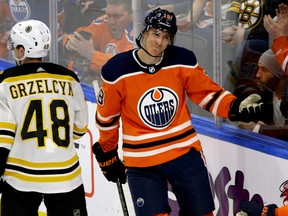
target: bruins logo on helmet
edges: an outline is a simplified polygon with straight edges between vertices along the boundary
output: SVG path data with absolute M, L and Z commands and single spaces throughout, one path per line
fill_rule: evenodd
M 261 21 L 263 17 L 264 12 L 263 11 L 263 0 L 243 0 L 239 3 L 240 2 L 232 2 L 232 3 L 229 9 L 230 11 L 234 11 L 238 13 L 239 14 L 238 25 L 238 26 L 243 28 L 247 30 L 250 30 L 256 27 Z

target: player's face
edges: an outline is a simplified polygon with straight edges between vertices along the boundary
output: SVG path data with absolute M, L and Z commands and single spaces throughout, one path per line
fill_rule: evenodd
M 151 55 L 158 56 L 162 54 L 163 52 L 171 42 L 171 34 L 154 28 L 151 28 L 150 30 L 144 33 L 143 38 L 143 44 L 144 46 Z
M 278 78 L 274 76 L 272 72 L 262 64 L 258 64 L 259 68 L 257 74 L 256 73 L 257 84 L 265 87 L 271 90 L 276 90 L 274 89 L 278 86 L 279 80 Z
M 131 14 L 127 11 L 123 5 L 118 5 L 108 4 L 106 8 L 106 12 L 110 29 L 112 36 L 117 39 L 121 39 L 123 35 L 124 31 L 131 22 L 132 24 L 132 18 Z

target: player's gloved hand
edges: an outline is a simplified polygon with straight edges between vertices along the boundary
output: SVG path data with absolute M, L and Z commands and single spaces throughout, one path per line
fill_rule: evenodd
M 108 181 L 111 181 L 116 183 L 117 179 L 119 179 L 121 184 L 125 184 L 127 179 L 127 176 L 125 172 L 125 168 L 124 164 L 120 160 L 118 155 L 117 148 L 113 150 L 108 152 L 104 152 L 98 142 L 97 142 L 93 145 L 92 150 L 94 154 L 102 171 L 102 172 Z
M 5 184 L 2 178 L 0 180 L 0 194 L 2 194 L 3 190 Z
M 283 97 L 280 105 L 280 109 L 282 114 L 285 118 L 286 119 L 288 119 L 288 81 L 287 79 L 283 92 Z
M 231 103 L 230 110 L 228 115 L 230 121 L 240 121 L 248 123 L 248 122 L 261 120 L 262 110 L 264 105 L 261 101 L 261 96 L 257 94 L 254 93 L 245 98 L 244 100 L 236 99 Z
M 275 210 L 277 207 L 277 205 L 273 204 L 265 206 L 264 206 L 252 201 L 242 201 L 240 204 L 240 210 L 241 210 L 246 213 L 247 213 L 248 216 L 275 216 Z

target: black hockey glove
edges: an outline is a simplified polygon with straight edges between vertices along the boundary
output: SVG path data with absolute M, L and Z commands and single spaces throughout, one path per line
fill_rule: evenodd
M 242 201 L 241 203 L 240 201 L 240 206 L 239 206 L 241 210 L 248 214 L 248 216 L 274 216 L 275 214 L 275 210 L 277 207 L 277 205 L 273 204 L 265 206 L 263 206 L 255 202 L 251 201 Z
M 2 194 L 4 187 L 5 184 L 2 177 L 0 180 L 0 194 Z
M 124 164 L 120 161 L 117 150 L 117 148 L 111 151 L 105 153 L 98 142 L 97 142 L 93 145 L 92 149 L 98 163 L 102 171 L 102 172 L 108 181 L 117 182 L 117 179 L 119 179 L 121 184 L 125 184 L 127 179 L 126 173 L 125 172 L 125 168 Z
M 285 118 L 286 119 L 288 119 L 288 80 L 287 80 L 283 91 L 283 95 L 282 100 L 280 105 L 280 109 L 282 114 Z
M 243 100 L 237 99 L 236 99 L 231 103 L 230 110 L 228 114 L 229 120 L 232 121 L 240 121 L 248 123 L 248 122 L 261 120 L 261 118 L 263 111 L 264 104 L 261 102 L 261 96 L 257 94 L 251 94 Z

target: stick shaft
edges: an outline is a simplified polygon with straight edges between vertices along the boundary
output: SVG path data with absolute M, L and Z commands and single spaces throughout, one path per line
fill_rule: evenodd
M 129 216 L 129 214 L 126 202 L 124 193 L 122 185 L 119 180 L 118 178 L 117 182 L 116 182 L 119 195 L 122 208 L 123 212 L 123 215 L 125 216 Z

